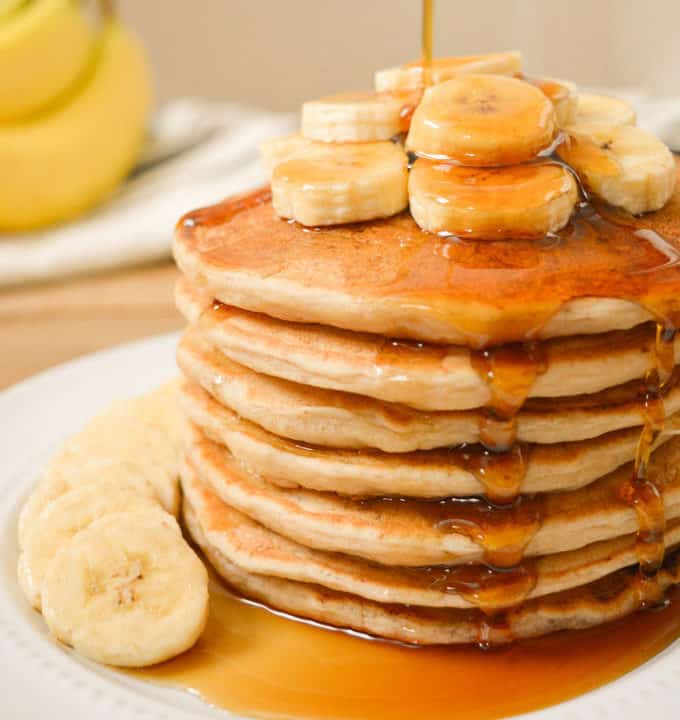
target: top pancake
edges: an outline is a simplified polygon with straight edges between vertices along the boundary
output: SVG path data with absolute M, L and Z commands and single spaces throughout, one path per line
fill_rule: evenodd
M 638 218 L 588 205 L 580 208 L 559 235 L 546 241 L 518 240 L 467 242 L 422 232 L 407 212 L 386 220 L 311 230 L 275 217 L 267 189 L 248 194 L 187 214 L 176 227 L 175 257 L 191 283 L 225 303 L 287 320 L 318 323 L 390 336 L 479 347 L 513 341 L 625 329 L 654 318 L 673 319 L 680 307 L 680 202 L 680 187 L 664 209 Z

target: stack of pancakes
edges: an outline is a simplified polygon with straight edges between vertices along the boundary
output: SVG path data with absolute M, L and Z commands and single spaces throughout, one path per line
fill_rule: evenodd
M 276 217 L 266 189 L 187 214 L 176 228 L 175 256 L 183 273 L 176 300 L 189 325 L 179 345 L 178 361 L 186 379 L 180 400 L 186 422 L 182 467 L 186 525 L 225 582 L 248 597 L 299 617 L 411 643 L 495 642 L 594 625 L 662 601 L 664 589 L 680 580 L 673 547 L 680 543 L 680 442 L 673 437 L 680 425 L 680 390 L 673 370 L 678 349 L 672 321 L 680 293 L 678 251 L 666 238 L 680 231 L 680 193 L 661 210 L 642 217 L 613 218 L 584 204 L 551 241 L 501 240 L 474 244 L 421 232 L 407 211 L 389 219 L 312 230 Z

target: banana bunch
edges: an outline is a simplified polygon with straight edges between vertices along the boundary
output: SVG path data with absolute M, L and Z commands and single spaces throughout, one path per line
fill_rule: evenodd
M 69 219 L 98 203 L 113 191 L 133 166 L 140 152 L 150 107 L 150 79 L 144 52 L 135 38 L 109 13 L 103 12 L 99 24 L 91 21 L 77 0 L 5 0 L 0 6 L 0 164 L 7 181 L 0 184 L 0 231 L 26 230 Z
M 174 401 L 177 392 L 174 384 L 134 400 L 116 404 L 70 440 L 54 460 L 20 512 L 18 581 L 31 605 L 42 612 L 52 635 L 87 657 L 110 665 L 136 667 L 159 663 L 193 646 L 205 626 L 208 604 L 207 571 L 183 539 L 175 517 L 179 509 L 179 489 L 176 450 L 178 417 Z
M 625 102 L 613 98 L 578 93 L 576 85 L 564 80 L 526 77 L 521 71 L 519 52 L 506 52 L 487 55 L 437 59 L 429 67 L 415 62 L 375 73 L 375 92 L 347 93 L 303 103 L 301 133 L 266 142 L 260 150 L 271 179 L 273 206 L 278 215 L 313 227 L 390 217 L 409 206 L 414 219 L 424 231 L 480 239 L 537 237 L 561 230 L 568 222 L 578 199 L 578 180 L 592 195 L 635 214 L 655 210 L 666 204 L 675 189 L 675 163 L 669 150 L 655 137 L 635 126 L 635 113 Z M 406 152 L 416 158 L 409 171 Z M 549 159 L 554 152 L 563 162 Z

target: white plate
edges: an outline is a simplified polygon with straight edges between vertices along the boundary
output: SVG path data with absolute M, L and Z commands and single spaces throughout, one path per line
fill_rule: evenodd
M 182 720 L 186 718 L 236 717 L 211 708 L 188 694 L 139 682 L 81 659 L 49 639 L 40 616 L 27 607 L 15 582 L 17 511 L 44 464 L 60 443 L 112 400 L 145 392 L 175 374 L 174 351 L 176 334 L 154 338 L 91 355 L 47 371 L 0 394 L 0 554 L 0 717 L 15 720 L 45 718 L 76 720 L 136 720 L 147 717 L 156 720 Z M 634 720 L 655 716 L 673 718 L 680 717 L 680 642 L 675 643 L 653 660 L 623 678 L 575 700 L 528 716 L 535 720 Z

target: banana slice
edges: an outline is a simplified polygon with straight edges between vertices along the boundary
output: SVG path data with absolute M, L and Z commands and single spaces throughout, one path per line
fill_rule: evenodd
M 433 59 L 430 65 L 426 66 L 420 61 L 376 72 L 375 77 L 375 87 L 378 92 L 422 88 L 429 84 L 438 84 L 451 79 L 461 73 L 478 73 L 511 74 L 521 71 L 521 54 L 517 50 L 483 55 L 450 57 Z
M 111 514 L 93 523 L 62 546 L 53 559 L 46 575 L 42 595 L 43 614 L 50 630 L 58 639 L 74 648 L 77 652 L 98 662 L 125 667 L 142 667 L 161 662 L 185 651 L 195 643 L 205 627 L 208 608 L 208 577 L 205 567 L 183 539 L 173 518 L 165 513 L 141 511 Z
M 67 454 L 60 454 L 51 464 L 42 479 L 34 489 L 20 512 L 18 527 L 18 539 L 20 548 L 24 549 L 28 541 L 28 537 L 38 517 L 50 502 L 78 487 L 101 481 L 107 483 L 112 487 L 128 488 L 133 489 L 150 498 L 156 497 L 154 491 L 150 483 L 144 478 L 143 469 L 133 463 L 117 459 L 101 458 L 84 458 Z
M 304 137 L 313 140 L 328 142 L 361 142 L 386 140 L 408 131 L 412 114 L 421 97 L 420 91 L 397 91 L 381 93 L 361 92 L 339 94 L 318 100 L 304 103 L 302 109 L 302 133 Z
M 302 154 L 275 167 L 272 178 L 272 199 L 274 210 L 280 217 L 292 218 L 306 226 L 319 226 L 364 221 L 393 215 L 408 207 L 407 176 L 407 156 L 401 147 L 390 142 L 370 143 L 349 143 L 323 144 L 319 143 Z
M 286 161 L 294 158 L 314 147 L 315 143 L 298 133 L 294 133 L 264 141 L 260 145 L 260 152 L 263 166 L 270 178 L 276 166 Z
M 23 552 L 19 554 L 17 566 L 17 578 L 19 586 L 26 598 L 30 598 L 33 592 L 30 582 L 30 577 L 24 553 Z
M 535 86 L 549 98 L 553 105 L 557 126 L 562 128 L 572 123 L 576 120 L 578 107 L 578 101 L 577 86 L 573 83 L 560 79 L 523 77 L 521 78 Z
M 422 229 L 430 232 L 481 239 L 516 238 L 542 236 L 565 226 L 578 199 L 578 189 L 572 174 L 558 163 L 533 163 L 501 168 L 471 168 L 449 163 L 435 162 L 420 158 L 415 163 L 409 177 L 410 210 L 415 220 Z
M 178 514 L 180 495 L 177 462 L 177 440 L 179 421 L 179 413 L 176 407 L 176 384 L 172 382 L 147 395 L 114 403 L 109 409 L 89 422 L 85 429 L 67 442 L 61 454 L 60 473 L 77 472 L 78 463 L 88 462 L 95 458 L 124 461 L 134 464 L 153 487 L 159 500 L 165 509 L 174 515 Z
M 161 510 L 157 502 L 152 496 L 144 479 L 130 477 L 117 477 L 98 480 L 69 491 L 48 504 L 29 526 L 24 547 L 24 560 L 26 572 L 25 582 L 28 601 L 39 610 L 41 591 L 44 577 L 56 552 L 78 532 L 99 518 L 111 513 L 144 509 Z
M 632 107 L 624 101 L 610 96 L 590 94 L 578 94 L 577 99 L 576 113 L 572 123 L 576 125 L 604 125 L 609 127 L 636 124 L 636 114 Z
M 587 190 L 610 204 L 624 209 L 633 214 L 656 210 L 664 206 L 673 194 L 676 180 L 675 162 L 672 153 L 658 138 L 643 129 L 628 125 L 613 127 L 580 124 L 569 127 L 570 138 L 557 148 L 557 155 L 577 172 Z
M 473 166 L 495 166 L 516 164 L 530 160 L 552 143 L 556 132 L 555 114 L 550 100 L 537 88 L 519 79 L 497 75 L 466 74 L 444 83 L 428 88 L 413 117 L 406 146 L 420 155 L 436 159 L 451 159 L 461 164 Z

